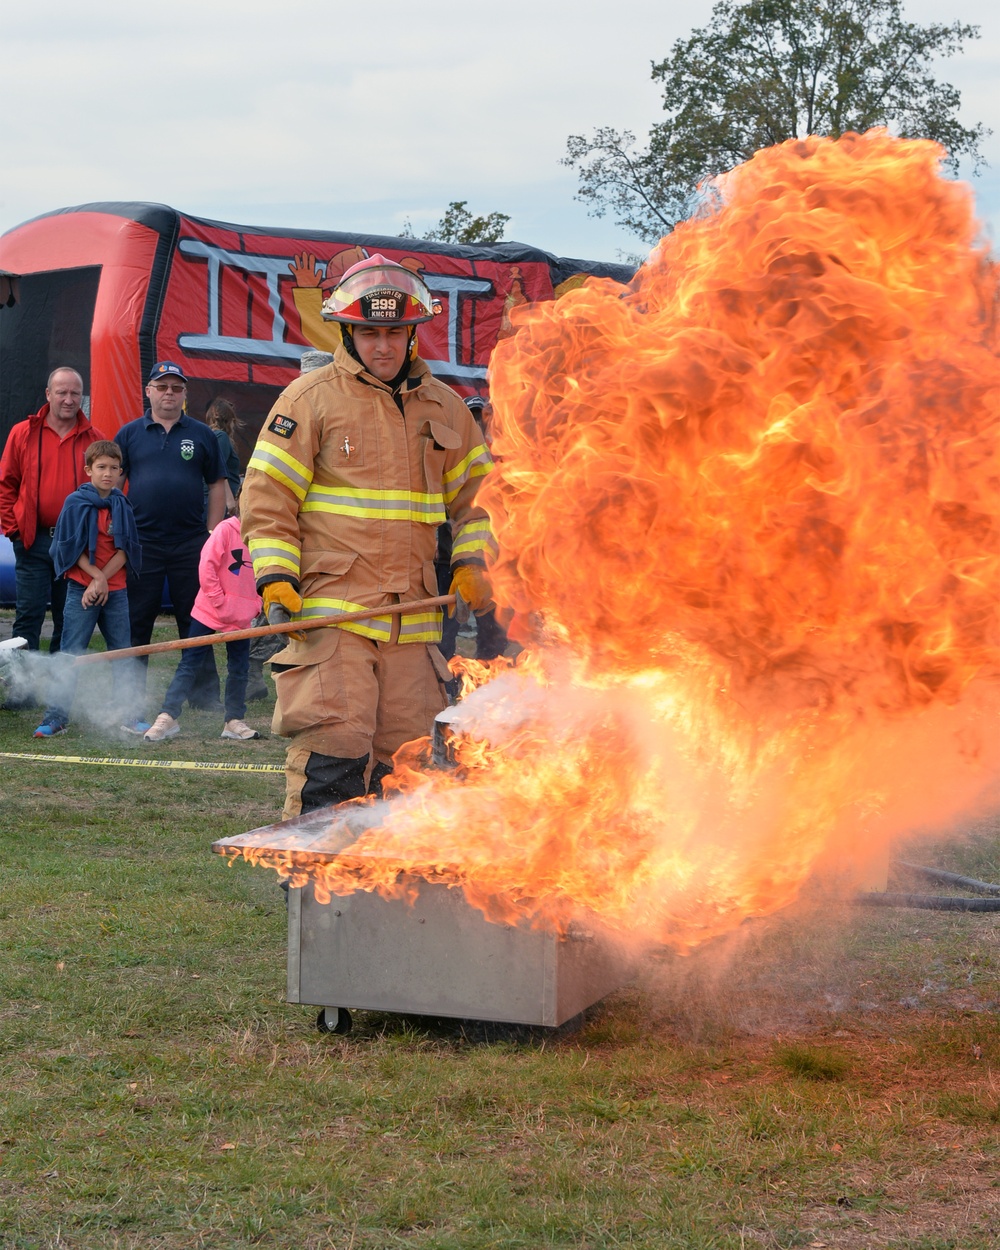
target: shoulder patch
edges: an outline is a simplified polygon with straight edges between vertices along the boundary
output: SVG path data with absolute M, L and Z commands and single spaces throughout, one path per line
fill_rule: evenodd
M 290 438 L 297 426 L 297 422 L 287 417 L 280 415 L 276 415 L 267 426 L 268 430 L 279 436 L 287 439 Z

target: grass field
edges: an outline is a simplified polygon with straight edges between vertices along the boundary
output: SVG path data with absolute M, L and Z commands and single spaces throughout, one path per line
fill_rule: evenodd
M 211 841 L 278 818 L 282 776 L 60 764 L 58 755 L 147 757 L 154 749 L 78 727 L 48 743 L 31 740 L 38 713 L 0 711 L 0 752 L 53 756 L 49 762 L 3 758 L 0 897 L 0 1247 L 265 1247 L 444 1250 L 637 1247 L 685 1250 L 808 1247 L 962 1250 L 1000 1245 L 1000 926 L 997 915 L 862 909 L 816 897 L 793 914 L 745 925 L 736 938 L 683 960 L 666 954 L 648 961 L 634 984 L 589 1013 L 578 1033 L 480 1044 L 455 1025 L 358 1012 L 349 1038 L 318 1034 L 314 1008 L 285 1004 L 285 905 L 273 874 L 212 856 Z M 282 742 L 221 743 L 216 719 L 184 713 L 183 735 L 155 749 L 158 759 L 281 763 Z M 899 848 L 902 857 L 1000 881 L 1000 821 L 984 817 L 960 840 Z M 156 658 L 150 688 L 161 692 L 176 660 Z M 270 706 L 256 703 L 247 719 L 265 731 Z

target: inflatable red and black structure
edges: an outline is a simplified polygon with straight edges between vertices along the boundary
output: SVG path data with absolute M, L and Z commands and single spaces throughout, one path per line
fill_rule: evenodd
M 563 259 L 520 243 L 459 246 L 408 238 L 235 225 L 193 217 L 163 205 L 110 202 L 61 209 L 21 224 L 0 237 L 0 269 L 20 276 L 17 303 L 0 311 L 0 445 L 12 425 L 43 404 L 46 377 L 56 365 L 72 365 L 84 376 L 85 404 L 96 424 L 109 434 L 144 411 L 144 381 L 157 359 L 178 361 L 189 380 L 188 411 L 199 419 L 214 397 L 231 399 L 245 425 L 238 448 L 245 463 L 262 420 L 280 390 L 298 374 L 303 351 L 335 348 L 338 328 L 321 318 L 321 304 L 347 266 L 376 251 L 418 272 L 442 306 L 442 315 L 420 328 L 420 350 L 435 374 L 465 396 L 484 391 L 492 347 L 510 329 L 509 310 L 518 303 L 555 298 L 592 275 L 628 282 L 634 272 L 627 266 Z

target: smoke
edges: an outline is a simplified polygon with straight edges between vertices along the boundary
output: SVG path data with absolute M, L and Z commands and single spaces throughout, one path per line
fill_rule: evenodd
M 137 661 L 129 659 L 99 664 L 77 665 L 73 656 L 39 651 L 18 650 L 10 652 L 0 658 L 0 687 L 6 700 L 13 704 L 36 704 L 47 711 L 53 709 L 68 710 L 70 720 L 101 732 L 115 732 L 124 720 L 135 715 L 136 679 L 140 672 Z

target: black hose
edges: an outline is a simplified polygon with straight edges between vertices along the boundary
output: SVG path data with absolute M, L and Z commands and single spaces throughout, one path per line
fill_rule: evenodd
M 877 907 L 898 907 L 971 912 L 1000 912 L 1000 898 L 974 898 L 897 893 L 865 893 L 855 896 L 854 901 L 858 904 Z
M 930 880 L 983 894 L 1000 896 L 1000 885 L 977 880 L 935 868 L 912 864 L 904 861 L 895 861 L 899 867 Z

